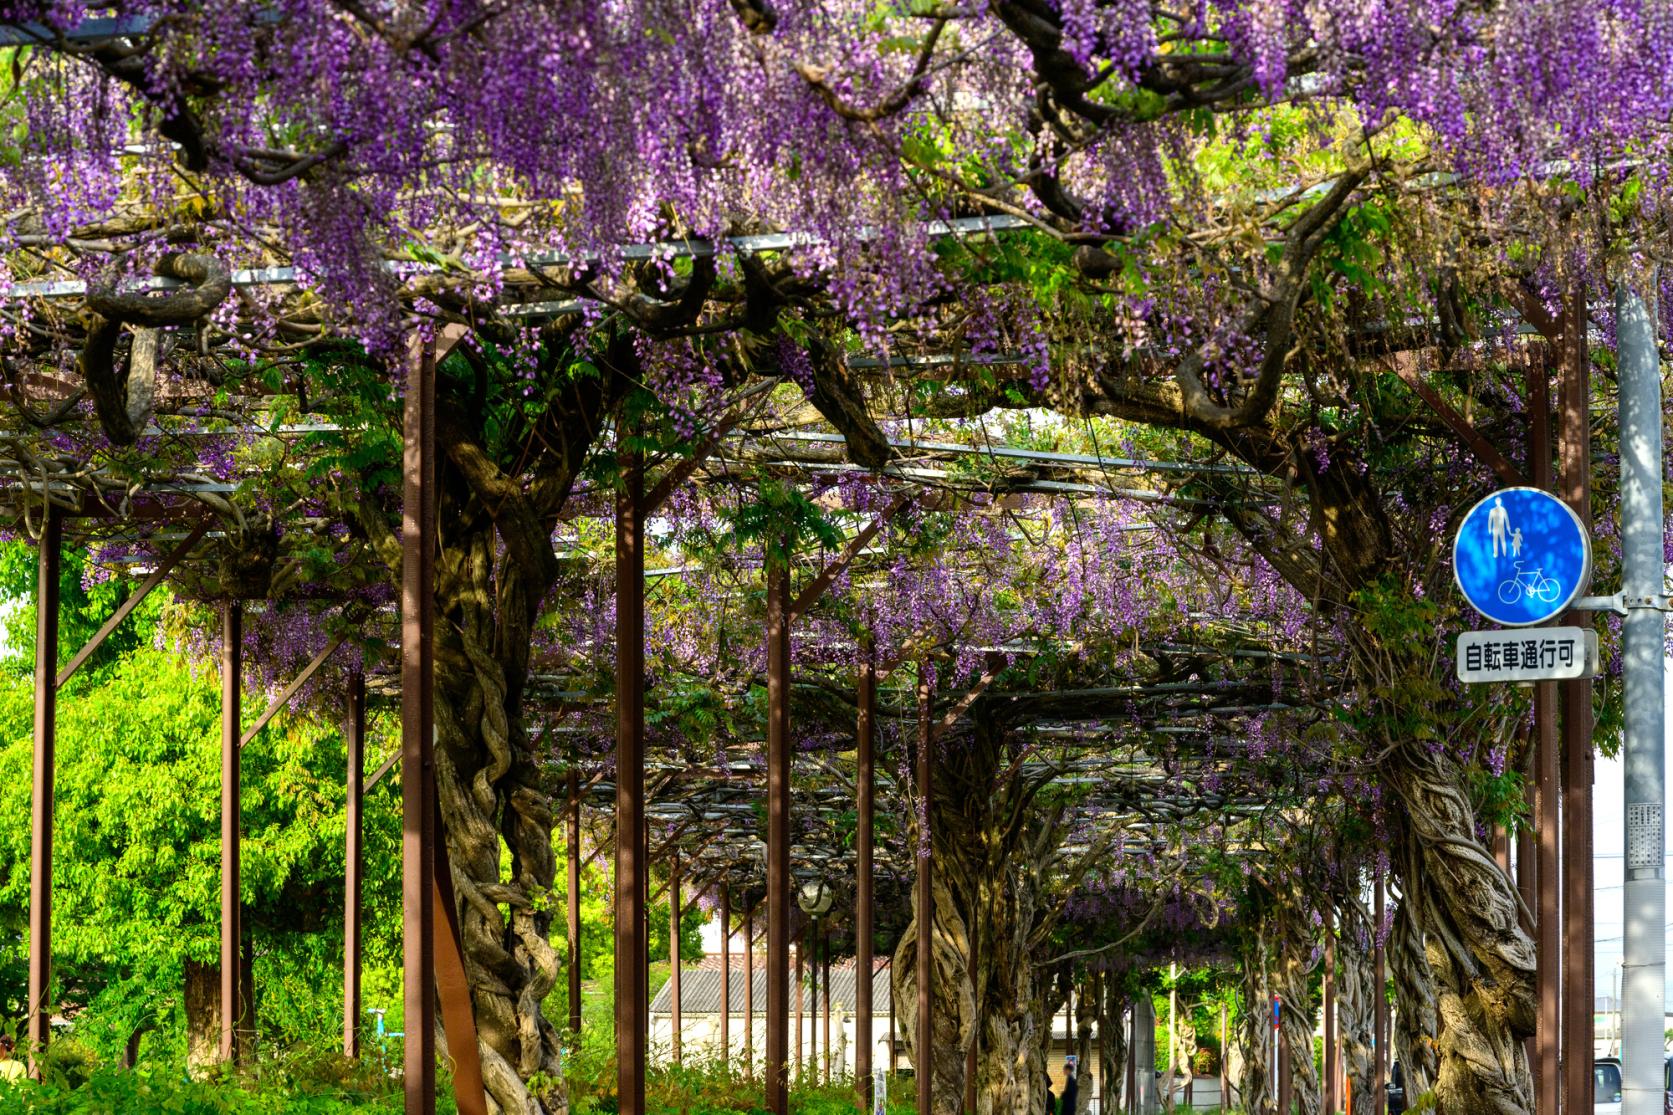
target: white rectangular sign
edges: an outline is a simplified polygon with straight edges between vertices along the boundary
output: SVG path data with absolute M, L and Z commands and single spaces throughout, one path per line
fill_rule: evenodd
M 1457 639 L 1457 677 L 1463 683 L 1519 682 L 1576 679 L 1596 676 L 1600 670 L 1597 635 L 1593 630 L 1574 627 L 1541 627 L 1518 630 L 1462 632 Z

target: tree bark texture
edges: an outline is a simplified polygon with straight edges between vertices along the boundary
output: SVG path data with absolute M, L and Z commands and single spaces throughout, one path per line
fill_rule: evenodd
M 1495 1115 L 1523 1115 L 1533 1109 L 1532 1080 L 1523 1042 L 1533 1034 L 1537 1013 L 1534 942 L 1522 926 L 1517 897 L 1507 877 L 1475 834 L 1475 819 L 1462 773 L 1446 750 L 1410 743 L 1398 748 L 1385 767 L 1404 807 L 1401 885 L 1414 927 L 1421 928 L 1424 951 L 1433 979 L 1435 1010 L 1439 1020 L 1434 1087 L 1439 1109 Z
M 1351 896 L 1339 903 L 1337 960 L 1338 984 L 1338 1028 L 1341 1036 L 1343 1072 L 1351 1105 L 1349 1115 L 1369 1115 L 1373 1096 L 1375 997 L 1373 953 L 1375 943 L 1370 918 L 1356 898 Z
M 220 1024 L 220 963 L 203 963 L 187 960 L 184 964 L 184 1006 L 186 1019 L 187 1071 L 196 1076 L 206 1073 L 219 1062 Z
M 1235 1033 L 1242 1061 L 1238 1088 L 1242 1110 L 1250 1114 L 1269 1111 L 1276 1102 L 1276 1090 L 1270 1074 L 1273 1046 L 1273 1029 L 1270 1023 L 1270 1000 L 1272 992 L 1268 969 L 1270 961 L 1264 931 L 1252 931 L 1241 962 L 1241 996 L 1247 1007 L 1239 1015 Z
M 1040 891 L 1062 832 L 1030 808 L 1036 788 L 1020 778 L 999 778 L 1008 754 L 1002 730 L 979 726 L 973 739 L 963 737 L 937 755 L 930 827 L 933 860 L 935 976 L 932 1004 L 936 1049 L 933 1099 L 934 1115 L 958 1115 L 963 1108 L 967 1051 L 980 1026 L 976 1071 L 976 1115 L 1042 1115 L 1052 1010 L 1064 1000 L 1052 997 L 1039 962 L 1043 947 Z M 920 928 L 916 916 L 898 943 L 893 962 L 895 1002 L 908 1012 L 916 1002 L 915 962 Z M 908 838 L 915 843 L 919 838 L 915 819 Z M 978 702 L 970 716 L 977 719 L 983 706 Z M 911 1027 L 902 1027 L 909 1044 Z
M 1405 902 L 1396 911 L 1387 951 L 1389 970 L 1395 989 L 1394 1001 L 1398 1006 L 1392 1017 L 1394 1058 L 1402 1065 L 1408 1101 L 1413 1101 L 1434 1088 L 1438 1072 L 1435 1035 L 1440 1031 L 1433 971 L 1428 962 L 1424 937 Z

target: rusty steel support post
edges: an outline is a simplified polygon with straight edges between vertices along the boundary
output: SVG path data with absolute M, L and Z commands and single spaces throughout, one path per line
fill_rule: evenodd
M 342 1040 L 344 1057 L 359 1058 L 359 1017 L 361 1005 L 363 837 L 363 807 L 365 696 L 364 675 L 357 670 L 349 679 L 345 737 L 346 753 L 344 946 L 343 972 L 344 988 Z
M 1561 682 L 1563 755 L 1561 803 L 1563 820 L 1563 1046 L 1582 1058 L 1594 1047 L 1594 994 L 1595 976 L 1593 900 L 1593 764 L 1592 681 L 1581 679 Z M 1589 370 L 1584 293 L 1577 290 L 1570 298 L 1563 322 L 1559 406 L 1560 495 L 1580 518 L 1588 534 L 1592 528 Z M 1592 1102 L 1592 1074 L 1576 1063 L 1565 1076 L 1564 1103 L 1569 1113 L 1584 1113 Z M 1591 627 L 1591 613 L 1572 612 L 1563 620 L 1568 625 Z
M 1535 1087 L 1535 1111 L 1540 1115 L 1557 1115 L 1562 1090 L 1560 930 L 1559 894 L 1561 889 L 1559 795 L 1556 704 L 1557 686 L 1553 681 L 1536 683 L 1533 693 L 1535 802 L 1533 822 L 1535 849 L 1536 974 L 1539 1011 L 1533 1043 L 1533 1072 Z M 1527 367 L 1530 475 L 1533 486 L 1548 491 L 1552 481 L 1552 457 L 1548 365 L 1537 353 Z
M 1386 891 L 1384 878 L 1379 874 L 1375 882 L 1374 903 L 1374 943 L 1373 976 L 1374 1028 L 1373 1115 L 1386 1115 L 1386 1084 L 1388 1073 L 1388 1006 L 1386 992 L 1386 960 L 1383 931 L 1385 921 Z
M 729 1077 L 731 1070 L 730 1018 L 732 1010 L 731 987 L 731 960 L 730 943 L 732 931 L 729 883 L 722 883 L 719 902 L 719 913 L 721 928 L 721 963 L 720 996 L 721 1008 L 719 1034 L 723 1068 Z
M 1293 1090 L 1293 1066 L 1290 1048 L 1282 1041 L 1281 1032 L 1276 1037 L 1280 1045 L 1279 1054 L 1278 1110 L 1283 1115 L 1292 1115 L 1294 1107 Z
M 682 1011 L 681 992 L 682 988 L 679 941 L 681 926 L 681 907 L 683 898 L 679 856 L 676 851 L 672 857 L 670 878 L 668 886 L 670 919 L 669 936 L 672 1058 L 676 1067 L 682 1063 Z
M 568 776 L 568 801 L 566 813 L 566 935 L 568 958 L 567 969 L 568 1007 L 568 1027 L 572 1036 L 578 1038 L 582 1027 L 581 947 L 580 936 L 580 878 L 581 858 L 580 835 L 580 792 L 578 772 L 572 767 Z
M 62 514 L 46 499 L 39 545 L 36 598 L 37 614 L 34 683 L 34 735 L 32 785 L 27 1038 L 30 1056 L 30 1075 L 39 1077 L 38 1055 L 50 1040 L 52 948 L 52 901 L 57 668 L 62 531 Z
M 790 667 L 788 554 L 781 553 L 775 558 L 769 551 L 767 574 L 768 755 L 767 886 L 768 920 L 767 932 L 766 1107 L 770 1115 L 788 1115 L 789 1017 L 789 920 L 790 913 L 789 836 L 790 745 L 789 736 L 789 675 Z
M 861 1113 L 872 1111 L 873 954 L 874 948 L 873 925 L 874 882 L 873 878 L 874 768 L 874 741 L 876 706 L 876 669 L 872 645 L 865 645 L 859 670 L 856 745 L 857 765 L 856 878 L 856 954 L 855 1013 L 856 1023 L 855 1074 Z
M 1336 1014 L 1336 947 L 1334 924 L 1326 926 L 1323 987 L 1323 1109 L 1326 1115 L 1335 1115 L 1338 1106 L 1336 1080 L 1337 1059 L 1336 1038 L 1337 1023 Z
M 927 831 L 932 813 L 933 741 L 931 725 L 932 701 L 927 662 L 920 662 L 917 688 L 918 724 L 916 782 L 921 801 L 919 813 L 927 830 L 919 834 L 915 888 L 915 912 L 918 925 L 916 952 L 917 1013 L 913 1060 L 919 1114 L 926 1115 L 932 1111 L 933 1041 L 931 984 L 933 969 L 933 950 L 932 833 Z
M 643 1115 L 648 1001 L 645 969 L 648 958 L 646 919 L 647 890 L 644 761 L 644 641 L 643 462 L 636 452 L 624 457 L 623 490 L 618 496 L 616 509 L 617 641 L 616 707 L 617 711 L 616 921 L 615 925 L 617 1082 L 619 1115 Z
M 406 1115 L 434 1115 L 436 1099 L 435 1076 L 436 983 L 435 978 L 435 815 L 433 687 L 434 573 L 436 542 L 435 471 L 435 351 L 433 343 L 423 343 L 409 364 L 403 416 L 403 467 L 401 701 L 402 707 L 401 770 L 403 825 L 402 845 L 403 881 L 404 1098 Z
M 240 718 L 242 613 L 239 601 L 229 600 L 222 604 L 222 651 L 221 658 L 222 708 L 221 826 L 220 1059 L 229 1063 L 236 1057 L 236 1035 L 243 1012 L 240 1005 L 242 948 L 240 918 L 241 893 L 240 870 Z
M 1219 1059 L 1219 1095 L 1218 1106 L 1222 1111 L 1229 1110 L 1231 1106 L 1230 1098 L 1229 1075 L 1225 1053 L 1228 1048 L 1228 1007 L 1222 1002 L 1220 1025 L 1220 1043 L 1221 1055 Z

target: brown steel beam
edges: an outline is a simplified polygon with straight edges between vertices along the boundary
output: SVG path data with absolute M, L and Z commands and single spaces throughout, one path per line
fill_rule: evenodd
M 1561 682 L 1563 757 L 1562 811 L 1563 821 L 1563 1044 L 1572 1057 L 1585 1057 L 1594 1047 L 1594 994 L 1595 978 L 1593 893 L 1593 764 L 1592 681 L 1583 679 Z M 1560 351 L 1559 452 L 1561 467 L 1561 496 L 1579 516 L 1588 533 L 1592 527 L 1589 364 L 1584 291 L 1571 293 L 1563 317 Z M 1584 1113 L 1592 1100 L 1592 1074 L 1581 1064 L 1573 1064 L 1565 1077 L 1564 1102 L 1568 1112 Z M 1591 626 L 1591 613 L 1570 613 L 1563 622 L 1576 626 Z
M 113 613 L 107 621 L 57 674 L 56 685 L 62 687 L 139 604 L 143 602 L 154 589 L 160 585 L 209 529 L 212 520 L 204 519 L 198 522 L 187 535 L 163 560 L 158 566 Z
M 437 837 L 434 855 L 433 918 L 441 931 L 435 934 L 436 986 L 448 1047 L 456 1106 L 460 1115 L 487 1115 L 488 1109 L 472 1002 L 464 961 L 462 943 L 444 827 L 438 805 L 432 827 Z
M 1539 1008 L 1534 1039 L 1535 1110 L 1540 1115 L 1557 1115 L 1562 1094 L 1561 1003 L 1561 916 L 1559 906 L 1561 879 L 1559 799 L 1560 790 L 1556 710 L 1557 685 L 1542 681 L 1534 686 L 1535 803 L 1534 830 L 1537 865 L 1535 872 L 1536 910 L 1536 974 Z M 1533 485 L 1547 491 L 1552 484 L 1552 455 L 1548 366 L 1537 351 L 1526 369 L 1529 404 L 1529 459 Z
M 56 686 L 54 682 L 58 645 L 62 536 L 62 514 L 48 499 L 45 503 L 38 553 L 36 600 L 37 615 L 34 682 L 34 739 L 32 764 L 31 841 L 27 1041 L 29 1045 L 31 1075 L 39 1078 L 38 1056 L 50 1040 L 52 947 L 51 943 L 56 722 Z
M 359 1057 L 359 1021 L 361 1002 L 363 837 L 363 794 L 365 707 L 365 676 L 357 670 L 349 679 L 347 715 L 345 729 L 346 761 L 344 945 L 343 1051 L 346 1058 Z
M 1507 485 L 1521 485 L 1526 483 L 1521 474 L 1466 418 L 1451 407 L 1422 378 L 1410 354 L 1398 354 L 1391 359 L 1392 369 L 1482 463 L 1486 465 Z
M 242 606 L 239 601 L 229 599 L 222 604 L 222 640 L 221 671 L 222 693 L 221 848 L 220 1059 L 225 1062 L 234 1061 L 236 1036 L 244 1012 L 241 1006 L 241 945 L 240 751 Z
M 823 1082 L 829 1084 L 832 1079 L 831 1042 L 832 1037 L 831 1030 L 830 942 L 828 932 L 822 930 L 819 936 L 823 989 L 822 1048 L 822 1062 Z
M 788 555 L 784 546 L 776 559 L 769 553 L 767 576 L 768 744 L 767 901 L 768 905 L 765 1100 L 769 1115 L 788 1115 L 789 1005 L 789 808 L 790 804 L 789 677 L 790 668 Z
M 286 707 L 294 696 L 313 676 L 347 639 L 347 634 L 340 634 L 333 637 L 327 644 L 303 669 L 291 682 L 266 708 L 249 729 L 244 732 L 239 741 L 239 747 L 247 746 L 267 725 L 274 717 Z
M 873 648 L 869 642 L 864 647 L 859 671 L 856 743 L 857 757 L 856 885 L 856 975 L 855 998 L 856 1024 L 856 1079 L 860 1112 L 869 1115 L 873 1107 L 872 1066 L 874 913 L 873 834 L 875 799 L 874 741 L 876 708 L 876 674 Z
M 953 706 L 933 728 L 932 739 L 937 739 L 946 731 L 952 728 L 990 686 L 1005 666 L 1004 654 L 990 653 L 985 671 L 972 686 Z
M 568 799 L 566 811 L 566 936 L 568 951 L 568 1024 L 571 1034 L 578 1037 L 582 1029 L 580 906 L 580 795 L 577 771 L 572 765 L 568 777 Z
M 804 1019 L 805 996 L 804 992 L 805 970 L 805 949 L 798 939 L 796 951 L 795 978 L 795 1000 L 793 1012 L 793 1029 L 795 1034 L 793 1048 L 794 1079 L 799 1084 L 804 1083 L 802 1067 L 806 1033 Z
M 616 501 L 617 651 L 616 694 L 617 718 L 616 762 L 617 772 L 615 866 L 615 911 L 617 1087 L 619 1115 L 643 1115 L 648 1001 L 645 968 L 647 962 L 644 743 L 644 622 L 643 477 L 641 456 L 631 452 L 623 456 L 622 489 Z
M 796 597 L 789 611 L 789 617 L 792 622 L 807 612 L 818 600 L 840 574 L 908 501 L 907 496 L 897 496 L 876 518 L 853 537 L 839 554 L 824 566 Z
M 933 766 L 932 699 L 927 662 L 920 662 L 917 686 L 918 724 L 916 779 L 921 802 L 918 813 L 926 830 L 920 833 L 915 884 L 917 929 L 916 950 L 917 1011 L 913 1063 L 919 1113 L 932 1112 L 933 1041 L 931 985 L 933 944 L 932 833 L 927 829 L 931 822 L 933 803 Z
M 691 457 L 682 460 L 661 477 L 644 498 L 641 505 L 643 513 L 648 515 L 660 508 L 678 487 L 690 479 L 698 467 L 718 449 L 729 432 L 753 407 L 740 404 L 722 418 L 712 429 L 709 435 L 694 451 Z M 770 391 L 759 396 L 763 400 L 770 397 Z
M 435 1115 L 435 883 L 433 669 L 436 439 L 435 422 L 435 346 L 416 343 L 409 364 L 404 406 L 401 644 L 403 863 L 404 1094 L 406 1115 Z
M 1374 1115 L 1386 1115 L 1386 1084 L 1388 1072 L 1387 1036 L 1389 1027 L 1385 957 L 1383 934 L 1385 919 L 1386 894 L 1384 878 L 1379 874 L 1375 882 L 1374 899 L 1374 943 L 1373 964 L 1374 1048 L 1372 1090 Z

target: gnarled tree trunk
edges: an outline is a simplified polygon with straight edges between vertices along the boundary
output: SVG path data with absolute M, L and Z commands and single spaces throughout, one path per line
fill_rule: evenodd
M 1338 985 L 1338 1025 L 1341 1036 L 1344 1079 L 1347 1083 L 1350 1115 L 1367 1115 L 1373 1108 L 1374 1049 L 1373 1045 L 1376 993 L 1374 977 L 1374 931 L 1366 912 L 1354 896 L 1349 896 L 1339 904 L 1337 957 Z
M 1516 896 L 1507 877 L 1475 835 L 1475 819 L 1458 766 L 1446 751 L 1414 742 L 1400 746 L 1387 764 L 1387 773 L 1404 807 L 1403 891 L 1414 927 L 1421 929 L 1425 954 L 1434 977 L 1435 1007 L 1440 1022 L 1434 1090 L 1441 1110 L 1498 1115 L 1526 1115 L 1533 1103 L 1531 1079 L 1523 1042 L 1533 1034 L 1537 1010 L 1534 945 L 1520 923 Z
M 1402 902 L 1396 911 L 1387 953 L 1390 974 L 1395 987 L 1395 1001 L 1399 1007 L 1393 1018 L 1393 1057 L 1402 1064 L 1407 1098 L 1411 1101 L 1433 1089 L 1438 1073 L 1436 1037 L 1439 1027 L 1433 972 L 1427 958 L 1424 937 L 1412 915 L 1410 904 Z

